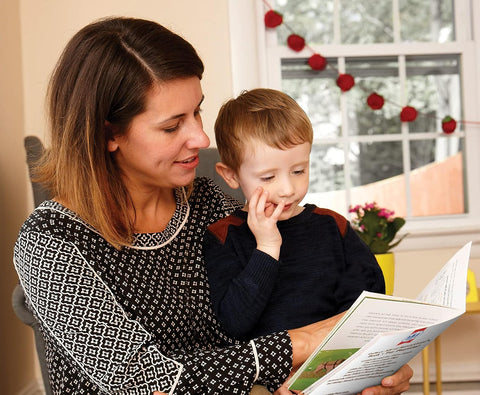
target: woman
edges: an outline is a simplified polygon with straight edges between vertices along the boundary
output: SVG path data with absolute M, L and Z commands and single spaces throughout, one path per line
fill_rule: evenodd
M 87 25 L 71 39 L 59 60 L 49 85 L 49 116 L 51 124 L 51 148 L 38 168 L 37 178 L 51 190 L 55 198 L 39 206 L 22 226 L 15 248 L 15 265 L 30 306 L 40 323 L 46 342 L 47 361 L 53 393 L 98 394 L 151 394 L 154 390 L 177 394 L 246 394 L 255 381 L 273 390 L 279 388 L 294 367 L 302 363 L 336 321 L 337 317 L 306 327 L 227 346 L 231 341 L 217 323 L 211 309 L 201 250 L 203 234 L 208 225 L 231 212 L 238 204 L 207 179 L 194 179 L 199 150 L 210 144 L 203 130 L 200 111 L 203 96 L 200 83 L 204 66 L 192 46 L 180 37 L 154 22 L 127 18 L 110 18 Z M 407 366 L 390 378 L 390 388 L 374 387 L 371 393 L 398 393 L 408 388 L 411 369 Z

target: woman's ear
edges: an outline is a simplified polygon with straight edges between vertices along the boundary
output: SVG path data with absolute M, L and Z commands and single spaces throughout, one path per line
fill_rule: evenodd
M 114 130 L 114 126 L 109 122 L 105 121 L 104 125 L 105 129 L 105 134 L 107 141 L 107 148 L 109 152 L 115 152 L 118 148 L 118 143 L 116 138 L 116 134 Z
M 235 171 L 226 165 L 222 162 L 218 162 L 217 164 L 216 162 L 215 168 L 217 172 L 225 181 L 230 188 L 235 189 L 239 188 L 240 185 L 237 179 L 237 175 Z

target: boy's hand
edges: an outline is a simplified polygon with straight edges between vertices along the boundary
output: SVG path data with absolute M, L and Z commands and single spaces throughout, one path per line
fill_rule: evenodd
M 267 203 L 268 191 L 264 191 L 261 187 L 258 187 L 251 197 L 248 203 L 248 225 L 256 239 L 257 245 L 257 249 L 269 255 L 278 260 L 282 240 L 276 224 L 283 210 L 285 203 L 281 202 L 276 206 L 271 203 Z

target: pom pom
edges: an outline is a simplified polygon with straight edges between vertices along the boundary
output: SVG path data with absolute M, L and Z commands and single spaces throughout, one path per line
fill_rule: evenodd
M 414 108 L 410 106 L 405 106 L 402 110 L 400 114 L 400 118 L 402 122 L 411 122 L 415 120 L 417 116 L 417 110 Z
M 265 13 L 264 20 L 265 26 L 269 28 L 274 28 L 282 24 L 283 22 L 283 16 L 279 13 L 273 10 L 270 10 Z
M 314 54 L 309 58 L 308 63 L 310 67 L 314 70 L 318 70 L 319 71 L 325 69 L 326 65 L 327 65 L 327 61 L 324 57 L 319 54 Z
M 342 91 L 345 92 L 349 90 L 354 86 L 355 82 L 353 76 L 349 74 L 340 74 L 336 80 L 337 86 L 339 86 Z
M 367 99 L 367 103 L 369 107 L 373 110 L 378 110 L 382 108 L 385 102 L 383 96 L 379 95 L 376 93 L 371 93 Z
M 456 128 L 457 124 L 457 122 L 451 116 L 447 116 L 442 119 L 442 129 L 445 134 L 450 134 L 454 132 Z
M 292 34 L 288 37 L 287 41 L 288 47 L 297 52 L 301 51 L 305 46 L 305 39 L 300 36 L 296 34 Z

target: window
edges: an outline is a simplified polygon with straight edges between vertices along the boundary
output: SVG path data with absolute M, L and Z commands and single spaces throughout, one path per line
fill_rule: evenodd
M 395 210 L 397 215 L 413 217 L 468 213 L 468 205 L 463 192 L 464 166 L 464 140 L 463 125 L 459 124 L 456 133 L 448 136 L 441 133 L 441 118 L 438 114 L 449 114 L 455 119 L 461 119 L 460 68 L 460 57 L 457 53 L 436 55 L 347 57 L 328 59 L 329 64 L 335 64 L 337 70 L 343 60 L 345 72 L 355 76 L 356 87 L 347 93 L 342 93 L 336 85 L 337 71 L 312 72 L 304 58 L 282 59 L 282 78 L 281 89 L 295 98 L 309 115 L 314 129 L 314 142 L 311 158 L 311 180 L 308 201 L 345 213 L 349 203 L 362 204 L 366 201 L 376 201 L 381 205 Z M 407 91 L 407 102 L 421 113 L 413 123 L 402 123 L 399 116 L 402 91 Z M 372 111 L 365 102 L 370 92 L 376 92 L 388 99 L 381 111 Z
M 235 31 L 232 31 L 232 55 L 235 92 L 257 86 L 264 86 L 282 90 L 294 97 L 309 115 L 314 128 L 314 142 L 311 159 L 311 186 L 306 200 L 335 210 L 347 216 L 348 205 L 374 201 L 407 218 L 406 230 L 411 234 L 402 244 L 409 248 L 436 246 L 442 234 L 457 246 L 478 234 L 480 219 L 478 199 L 480 170 L 476 150 L 480 145 L 480 125 L 476 124 L 479 99 L 476 93 L 479 87 L 476 64 L 480 45 L 471 28 L 473 21 L 480 18 L 480 4 L 466 0 L 373 0 L 367 1 L 333 0 L 278 0 L 269 2 L 273 8 L 283 14 L 284 24 L 275 29 L 264 29 L 263 16 L 267 9 L 262 0 L 251 0 L 249 17 L 255 19 L 253 24 L 242 21 L 242 27 L 250 26 L 256 38 L 248 57 L 243 34 L 242 56 L 257 67 L 256 78 L 241 76 L 241 64 L 247 61 L 240 56 L 236 59 Z M 297 54 L 284 44 L 291 30 L 305 38 L 308 47 Z M 306 63 L 313 50 L 327 58 L 329 67 L 322 71 L 313 71 Z M 355 77 L 355 87 L 343 94 L 336 84 L 337 73 L 348 73 Z M 372 91 L 380 94 L 387 100 L 381 110 L 372 111 L 366 104 L 366 99 Z M 449 135 L 442 133 L 441 120 L 446 115 L 469 122 L 458 122 L 456 131 Z M 414 106 L 419 114 L 414 122 L 401 122 L 399 116 L 401 108 L 406 105 Z M 236 0 L 231 0 L 231 24 L 238 25 L 241 18 Z M 435 239 L 427 240 L 426 235 L 436 235 Z

